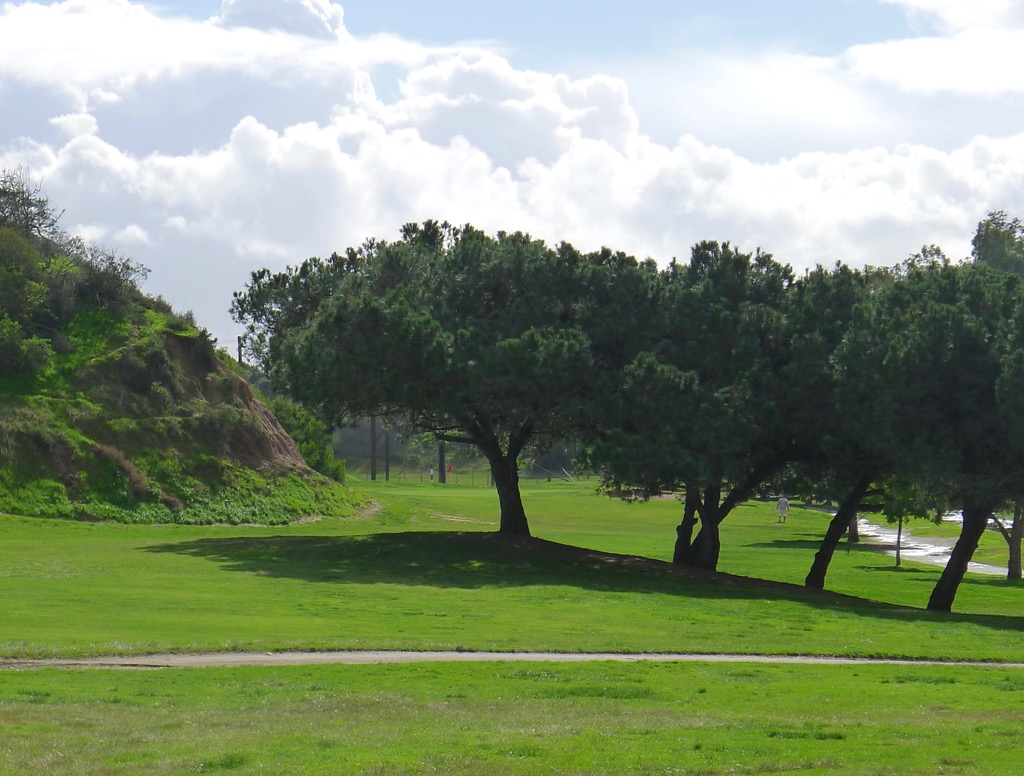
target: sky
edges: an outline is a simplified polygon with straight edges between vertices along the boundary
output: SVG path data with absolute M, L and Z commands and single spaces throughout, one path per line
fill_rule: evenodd
M 894 265 L 925 245 L 938 244 L 953 259 L 966 257 L 976 224 L 992 209 L 1024 217 L 1024 0 L 559 0 L 506 2 L 439 0 L 193 0 L 0 1 L 0 167 L 24 169 L 63 213 L 62 227 L 150 267 L 145 290 L 189 311 L 230 350 L 241 328 L 229 316 L 231 297 L 262 266 L 277 270 L 375 238 L 396 239 L 402 224 L 432 218 L 494 231 L 525 231 L 552 244 L 565 240 L 586 251 L 604 246 L 660 261 L 687 260 L 691 245 L 707 238 L 768 251 L 799 272 L 819 264 Z

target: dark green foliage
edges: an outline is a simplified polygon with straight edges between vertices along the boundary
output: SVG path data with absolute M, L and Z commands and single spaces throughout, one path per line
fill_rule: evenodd
M 47 289 L 43 282 L 43 275 L 39 253 L 34 244 L 8 227 L 0 227 L 0 310 L 9 317 L 16 320 L 26 319 L 37 310 L 46 298 Z
M 21 327 L 7 316 L 2 316 L 0 320 L 0 374 L 13 377 L 32 377 L 49 362 L 53 352 L 51 344 L 42 338 L 25 336 Z
M 978 226 L 972 241 L 972 257 L 977 261 L 1024 277 L 1024 226 L 1018 218 L 1010 219 L 1005 211 L 992 211 Z
M 606 486 L 619 491 L 649 493 L 685 487 L 687 504 L 676 552 L 677 561 L 714 570 L 719 554 L 718 526 L 736 504 L 749 497 L 760 483 L 784 465 L 792 454 L 793 435 L 785 409 L 790 404 L 787 367 L 793 356 L 784 308 L 793 273 L 764 252 L 742 253 L 726 243 L 704 242 L 694 246 L 689 264 L 672 264 L 659 275 L 653 324 L 641 330 L 641 355 L 626 369 L 619 402 L 611 406 L 604 430 L 595 437 L 589 457 L 604 473 Z M 691 537 L 699 521 L 700 534 Z
M 564 243 L 555 250 L 523 233 L 487 235 L 469 226 L 458 228 L 430 221 L 404 226 L 400 242 L 371 241 L 325 260 L 315 258 L 282 273 L 255 272 L 247 291 L 235 295 L 232 314 L 247 325 L 249 350 L 279 388 L 333 424 L 350 417 L 379 416 L 403 421 L 416 430 L 432 432 L 446 441 L 475 445 L 488 460 L 501 503 L 502 532 L 529 533 L 518 489 L 518 460 L 529 444 L 544 449 L 593 423 L 595 408 L 607 395 L 610 374 L 616 375 L 634 351 L 634 323 L 644 311 L 602 306 L 609 300 L 625 301 L 654 269 L 611 251 L 583 255 Z M 616 308 L 625 314 L 612 324 L 610 316 Z

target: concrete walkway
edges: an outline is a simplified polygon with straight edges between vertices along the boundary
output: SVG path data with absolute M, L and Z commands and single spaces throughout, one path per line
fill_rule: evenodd
M 263 666 L 391 664 L 430 662 L 588 662 L 603 661 L 626 662 L 695 662 L 830 665 L 966 666 L 974 666 L 1024 669 L 1024 662 L 995 663 L 972 661 L 951 661 L 787 655 L 695 654 L 665 653 L 577 653 L 531 652 L 403 651 L 324 651 L 311 652 L 164 654 L 63 659 L 0 659 L 0 670 L 21 670 L 51 668 L 78 669 L 142 669 Z
M 956 542 L 956 537 L 945 539 L 933 537 L 923 540 L 914 536 L 904 527 L 901 544 L 901 558 L 944 567 L 948 562 L 952 548 Z M 897 529 L 876 524 L 860 517 L 858 525 L 861 536 L 869 538 L 878 543 L 894 548 L 897 540 Z M 988 575 L 1005 577 L 1007 573 L 1006 567 L 971 561 L 968 568 L 970 572 Z M 895 556 L 895 549 L 885 549 L 886 555 Z

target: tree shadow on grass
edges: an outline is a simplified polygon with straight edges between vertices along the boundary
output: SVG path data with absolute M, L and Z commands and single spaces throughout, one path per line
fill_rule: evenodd
M 1008 580 L 1006 576 L 972 574 L 965 578 L 964 584 L 968 584 L 983 587 L 1006 589 L 1014 589 L 1021 593 L 1024 593 L 1024 582 L 1017 580 Z
M 462 589 L 540 585 L 560 585 L 605 592 L 658 593 L 705 599 L 791 600 L 826 609 L 847 611 L 867 616 L 900 619 L 947 619 L 946 615 L 870 601 L 827 591 L 811 590 L 800 586 L 721 573 L 703 572 L 652 559 L 590 550 L 538 539 L 477 532 L 406 532 L 348 537 L 292 536 L 211 538 L 150 546 L 146 551 L 182 555 L 210 560 L 228 570 L 326 584 L 370 584 L 383 583 Z M 1024 618 L 961 615 L 956 618 L 1002 629 L 1024 630 Z
M 820 548 L 821 540 L 807 539 L 791 538 L 789 539 L 778 539 L 762 542 L 749 544 L 751 548 L 770 549 L 797 550 L 804 552 L 808 550 L 816 550 Z M 837 548 L 837 552 L 841 551 Z
M 213 538 L 148 547 L 147 551 L 178 554 L 209 559 L 229 570 L 315 582 L 357 584 L 390 583 L 448 588 L 472 588 L 532 585 L 568 585 L 600 590 L 624 590 L 646 592 L 680 592 L 680 571 L 665 563 L 651 559 L 597 552 L 527 537 L 508 538 L 492 532 L 443 532 L 431 531 L 376 534 L 348 537 L 292 536 Z

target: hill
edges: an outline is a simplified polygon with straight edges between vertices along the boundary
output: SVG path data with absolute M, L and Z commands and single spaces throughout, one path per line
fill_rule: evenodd
M 139 522 L 232 523 L 281 523 L 314 513 L 350 511 L 355 498 L 343 486 L 310 470 L 282 425 L 208 333 L 161 299 L 147 296 L 138 287 L 147 270 L 132 261 L 63 233 L 47 200 L 28 185 L 20 171 L 0 174 L 0 511 L 32 516 Z

